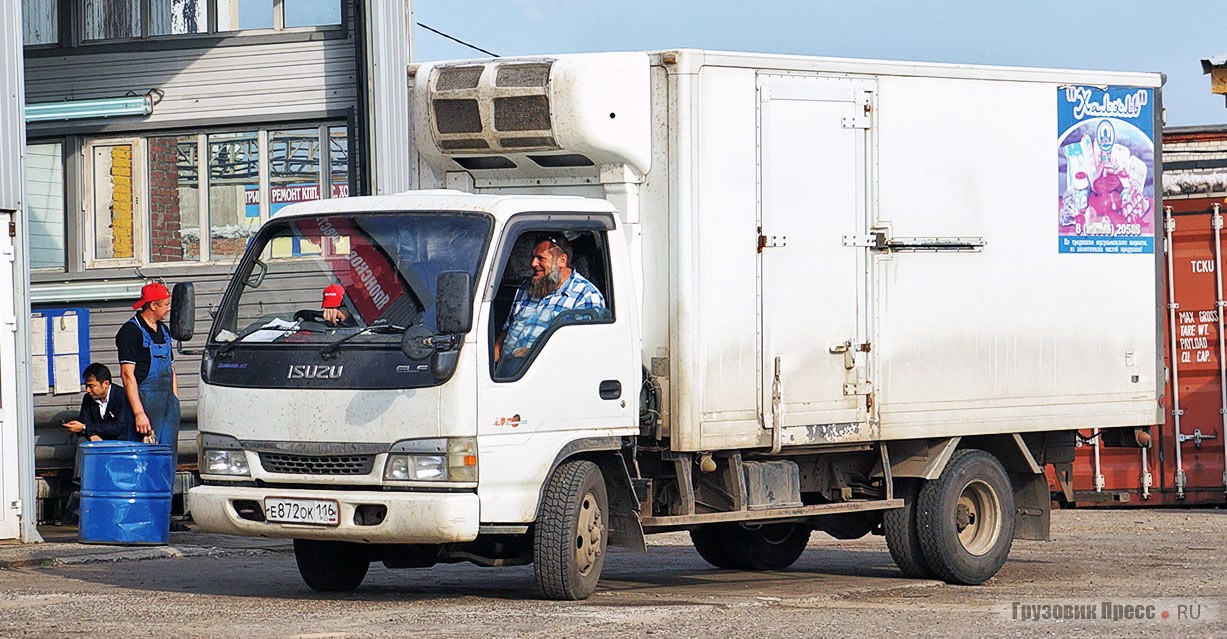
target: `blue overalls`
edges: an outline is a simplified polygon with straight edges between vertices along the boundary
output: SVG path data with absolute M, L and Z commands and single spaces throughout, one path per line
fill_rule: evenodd
M 173 378 L 171 338 L 165 328 L 159 324 L 158 329 L 165 339 L 161 345 L 155 342 L 143 323 L 134 316 L 129 321 L 135 323 L 141 331 L 143 344 L 150 354 L 150 366 L 147 376 L 138 386 L 139 397 L 158 444 L 171 447 L 172 451 L 172 471 L 178 459 L 177 449 L 180 420 L 180 404 L 173 391 Z

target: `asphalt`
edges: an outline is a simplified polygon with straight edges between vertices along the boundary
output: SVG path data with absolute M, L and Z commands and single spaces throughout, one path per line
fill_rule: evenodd
M 29 567 L 140 560 L 179 557 L 260 555 L 292 552 L 292 541 L 285 539 L 271 539 L 213 534 L 204 532 L 189 522 L 186 531 L 170 533 L 170 542 L 164 545 L 130 545 L 83 543 L 78 542 L 78 529 L 74 526 L 39 526 L 38 531 L 45 541 L 41 543 L 21 543 L 13 541 L 0 541 L 0 570 Z

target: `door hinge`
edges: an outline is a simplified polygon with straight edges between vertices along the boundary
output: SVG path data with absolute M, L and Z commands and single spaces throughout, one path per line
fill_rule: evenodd
M 844 396 L 872 395 L 873 390 L 873 386 L 872 382 L 861 382 L 859 383 L 845 383 L 843 387 Z
M 871 98 L 872 92 L 865 91 L 861 93 L 855 104 L 853 114 L 842 118 L 842 128 L 847 129 L 869 129 L 871 126 L 871 117 L 873 109 Z
M 783 235 L 764 235 L 759 228 L 757 243 L 757 252 L 760 253 L 766 248 L 784 247 L 787 246 L 787 236 Z

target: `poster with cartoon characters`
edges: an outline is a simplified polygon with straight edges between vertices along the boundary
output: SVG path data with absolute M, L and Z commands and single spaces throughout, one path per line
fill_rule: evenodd
M 1153 89 L 1117 87 L 1063 86 L 1058 89 L 1058 240 L 1060 253 L 1081 254 L 1153 254 L 1156 222 L 1155 203 Z

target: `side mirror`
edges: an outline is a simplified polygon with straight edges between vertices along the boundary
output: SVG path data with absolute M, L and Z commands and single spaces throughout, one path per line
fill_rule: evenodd
M 465 334 L 471 330 L 473 310 L 472 288 L 470 275 L 462 271 L 445 271 L 438 276 L 436 294 L 436 316 L 438 332 L 442 334 Z
M 169 330 L 172 337 L 181 342 L 191 340 L 194 334 L 195 316 L 195 305 L 194 284 L 187 282 L 174 284 L 172 295 Z

